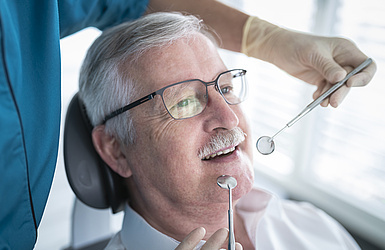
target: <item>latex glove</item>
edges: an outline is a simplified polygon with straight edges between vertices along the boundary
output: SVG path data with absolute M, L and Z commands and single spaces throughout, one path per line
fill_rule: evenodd
M 201 250 L 216 250 L 221 249 L 223 245 L 227 246 L 228 238 L 228 229 L 224 228 L 220 228 L 222 229 L 217 230 L 206 242 L 202 247 Z M 204 237 L 206 233 L 206 230 L 202 227 L 200 227 L 195 229 L 188 235 L 186 237 L 175 250 L 193 250 Z M 242 250 L 243 248 L 240 243 L 236 243 L 236 250 Z
M 316 36 L 304 33 L 291 31 L 277 26 L 255 17 L 249 17 L 244 27 L 242 45 L 242 53 L 274 64 L 291 75 L 309 83 L 318 86 L 312 98 L 316 98 L 328 89 L 335 83 L 343 79 L 347 73 L 367 59 L 367 56 L 358 49 L 351 41 L 341 38 L 337 38 Z M 352 86 L 366 86 L 372 78 L 376 70 L 376 64 L 373 62 L 372 64 L 359 73 L 349 79 L 345 85 L 331 95 L 330 100 L 326 99 L 321 105 L 326 106 L 330 103 L 332 107 L 337 107 L 342 101 Z

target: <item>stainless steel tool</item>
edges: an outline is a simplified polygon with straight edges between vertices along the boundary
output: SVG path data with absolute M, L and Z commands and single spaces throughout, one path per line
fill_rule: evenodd
M 233 219 L 232 198 L 232 189 L 236 187 L 237 186 L 237 182 L 235 178 L 228 175 L 222 175 L 217 178 L 217 183 L 221 188 L 230 190 L 229 191 L 229 204 L 228 217 L 229 231 L 229 235 L 228 250 L 235 250 L 235 245 L 234 228 Z
M 275 149 L 275 144 L 273 139 L 279 134 L 287 128 L 290 127 L 320 104 L 326 98 L 334 92 L 344 84 L 345 84 L 348 79 L 372 63 L 372 59 L 368 58 L 361 64 L 356 68 L 346 75 L 344 79 L 334 85 L 319 97 L 312 102 L 308 105 L 295 117 L 291 121 L 287 123 L 285 127 L 284 127 L 271 137 L 267 136 L 263 136 L 259 138 L 256 144 L 257 150 L 262 154 L 267 155 L 272 153 Z

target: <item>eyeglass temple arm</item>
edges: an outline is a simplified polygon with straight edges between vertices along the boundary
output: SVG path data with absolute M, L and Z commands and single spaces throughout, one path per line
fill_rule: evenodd
M 102 125 L 103 125 L 110 119 L 131 109 L 154 98 L 154 97 L 156 94 L 156 92 L 154 92 L 136 101 L 125 106 L 114 111 L 108 115 L 103 119 Z

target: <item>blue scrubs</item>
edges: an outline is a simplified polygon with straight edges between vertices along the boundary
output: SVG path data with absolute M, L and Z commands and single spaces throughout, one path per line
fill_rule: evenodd
M 55 168 L 58 148 L 61 98 L 60 94 L 60 38 L 69 35 L 82 29 L 91 26 L 104 29 L 127 20 L 138 18 L 146 9 L 149 0 L 8 0 L 2 0 L 0 4 L 0 249 L 24 250 L 33 248 L 37 237 L 37 228 L 41 220 L 51 185 Z

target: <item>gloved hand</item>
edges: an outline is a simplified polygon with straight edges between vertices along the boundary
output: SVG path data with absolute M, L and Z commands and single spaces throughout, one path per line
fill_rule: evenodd
M 222 228 L 218 230 L 206 241 L 206 242 L 201 248 L 201 250 L 216 250 L 221 249 L 223 245 L 227 246 L 228 236 L 228 231 L 226 228 Z M 203 238 L 205 236 L 206 232 L 206 230 L 202 227 L 200 227 L 195 229 L 188 235 L 186 237 L 175 250 L 193 250 Z M 242 245 L 237 242 L 235 246 L 236 250 L 241 250 L 243 249 Z
M 267 22 L 256 17 L 249 17 L 244 27 L 243 33 L 242 48 L 241 52 L 247 55 L 272 63 L 293 76 L 309 83 L 318 86 L 312 98 L 316 98 L 328 89 L 335 83 L 343 79 L 349 71 L 361 64 L 367 57 L 350 41 L 346 39 L 316 36 L 304 33 L 287 30 Z M 372 78 L 376 70 L 376 66 L 374 62 L 372 64 L 359 73 L 349 79 L 346 84 L 339 89 L 320 105 L 326 106 L 330 103 L 332 107 L 337 107 L 342 101 L 352 86 L 366 86 Z

